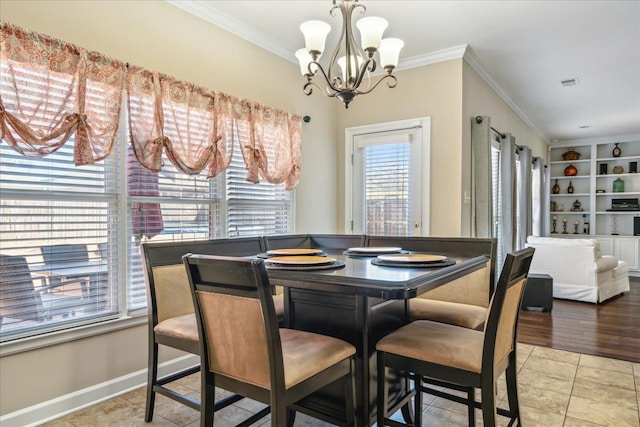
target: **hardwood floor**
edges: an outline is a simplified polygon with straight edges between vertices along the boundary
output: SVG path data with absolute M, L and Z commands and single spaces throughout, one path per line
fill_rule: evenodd
M 594 304 L 558 299 L 554 299 L 553 310 L 549 313 L 530 311 L 522 311 L 520 315 L 518 335 L 518 342 L 575 352 L 636 362 L 640 363 L 640 278 L 635 277 L 630 280 L 631 291 L 600 304 Z

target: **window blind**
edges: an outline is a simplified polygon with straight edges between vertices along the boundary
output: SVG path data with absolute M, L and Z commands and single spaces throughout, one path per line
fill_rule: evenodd
M 119 269 L 118 236 L 114 227 L 118 220 L 119 197 L 117 180 L 119 160 L 116 153 L 107 161 L 88 166 L 76 167 L 73 161 L 73 146 L 72 141 L 54 153 L 43 158 L 26 158 L 4 144 L 0 145 L 0 189 L 3 197 L 0 206 L 0 253 L 5 256 L 23 257 L 27 264 L 20 283 L 15 282 L 5 269 L 0 290 L 0 307 L 4 308 L 22 303 L 18 298 L 26 292 L 34 295 L 35 300 L 64 300 L 64 309 L 47 310 L 47 304 L 32 303 L 17 317 L 6 316 L 0 311 L 3 318 L 0 330 L 3 340 L 19 337 L 37 330 L 41 332 L 68 327 L 73 324 L 86 323 L 98 317 L 110 317 L 119 311 L 118 292 L 114 273 Z M 20 292 L 16 293 L 16 286 L 21 287 Z
M 410 235 L 411 219 L 409 215 L 409 201 L 412 196 L 412 189 L 410 185 L 409 166 L 410 144 L 407 137 L 407 142 L 380 144 L 362 145 L 357 149 L 361 151 L 358 156 L 362 159 L 358 173 L 358 178 L 361 182 L 361 200 L 365 203 L 361 213 L 364 226 L 364 233 L 374 235 L 401 236 Z

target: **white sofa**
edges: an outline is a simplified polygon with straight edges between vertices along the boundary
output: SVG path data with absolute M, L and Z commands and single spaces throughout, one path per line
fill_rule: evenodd
M 549 274 L 553 279 L 553 298 L 558 298 L 598 303 L 629 290 L 628 264 L 611 256 L 601 256 L 599 241 L 592 239 L 584 239 L 541 237 L 528 236 L 526 247 L 532 247 L 536 249 L 530 269 L 530 273 Z

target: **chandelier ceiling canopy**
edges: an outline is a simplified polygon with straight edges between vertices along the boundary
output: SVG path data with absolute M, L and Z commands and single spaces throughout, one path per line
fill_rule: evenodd
M 395 38 L 382 39 L 382 35 L 388 24 L 385 19 L 378 17 L 364 17 L 357 21 L 356 26 L 360 33 L 361 48 L 356 43 L 352 26 L 353 10 L 360 9 L 362 15 L 366 10 L 365 6 L 355 0 L 334 0 L 330 13 L 334 17 L 336 10 L 340 10 L 343 19 L 341 36 L 326 69 L 318 62 L 325 49 L 325 40 L 332 27 L 325 22 L 316 20 L 304 22 L 300 27 L 305 39 L 305 48 L 296 51 L 296 56 L 299 60 L 302 74 L 306 77 L 307 81 L 303 88 L 305 94 L 311 95 L 314 86 L 327 96 L 339 98 L 347 108 L 356 96 L 372 92 L 383 80 L 387 80 L 388 87 L 392 88 L 397 85 L 397 79 L 392 73 L 398 63 L 400 51 L 404 44 L 402 40 Z M 379 64 L 387 72 L 373 84 L 371 75 Z M 322 80 L 320 84 L 316 83 L 315 78 Z M 373 56 L 378 52 L 378 62 Z

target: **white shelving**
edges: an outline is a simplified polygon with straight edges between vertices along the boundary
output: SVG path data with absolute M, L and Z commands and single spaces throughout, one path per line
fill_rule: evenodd
M 623 140 L 609 143 L 587 142 L 582 143 L 576 142 L 563 145 L 550 145 L 549 150 L 549 164 L 547 170 L 549 202 L 548 212 L 549 220 L 548 235 L 556 237 L 585 237 L 598 238 L 607 249 L 602 251 L 628 261 L 633 270 L 640 271 L 640 236 L 634 236 L 633 223 L 635 217 L 640 217 L 640 211 L 611 210 L 613 199 L 640 199 L 640 172 L 630 173 L 631 164 L 635 162 L 636 171 L 640 170 L 640 140 Z M 579 152 L 579 160 L 564 160 L 562 154 L 570 150 Z M 614 192 L 614 181 L 621 179 L 624 183 L 624 190 Z M 576 167 L 577 173 L 573 176 L 565 176 L 565 170 L 570 166 Z M 619 158 L 612 155 L 616 142 L 621 152 Z M 575 201 L 580 202 L 580 212 L 572 211 Z M 557 183 L 560 188 L 559 194 L 553 194 L 553 186 Z M 563 233 L 563 219 L 567 222 L 567 234 Z M 553 234 L 553 220 L 555 216 L 557 225 Z M 568 192 L 569 183 L 573 188 L 573 193 Z M 578 233 L 575 235 L 575 225 L 578 221 Z

